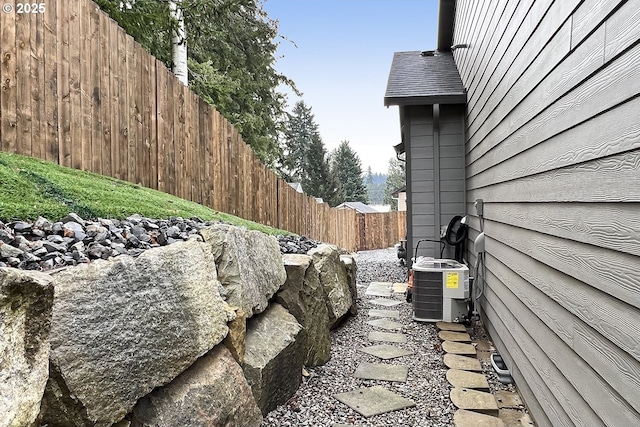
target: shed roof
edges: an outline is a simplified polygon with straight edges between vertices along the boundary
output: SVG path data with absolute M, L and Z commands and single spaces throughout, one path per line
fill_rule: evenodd
M 420 51 L 395 52 L 393 59 L 387 85 L 384 101 L 384 106 L 397 105 L 466 104 L 466 92 L 451 52 L 436 51 L 426 54 Z
M 352 209 L 360 213 L 378 213 L 379 211 L 372 207 L 368 205 L 361 202 L 345 202 L 335 207 L 338 209 Z

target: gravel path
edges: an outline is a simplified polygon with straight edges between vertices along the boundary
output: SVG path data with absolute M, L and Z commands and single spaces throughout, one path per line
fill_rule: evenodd
M 392 297 L 404 303 L 396 307 L 400 312 L 400 321 L 404 326 L 401 332 L 407 335 L 408 342 L 397 346 L 412 350 L 416 354 L 384 361 L 357 350 L 372 344 L 367 337 L 370 331 L 379 329 L 367 324 L 369 309 L 388 309 L 369 302 L 376 297 L 364 296 L 366 288 L 372 281 L 395 282 L 406 282 L 407 272 L 406 267 L 400 265 L 394 248 L 381 250 L 365 251 L 357 253 L 358 315 L 347 319 L 344 324 L 332 333 L 332 356 L 330 361 L 323 366 L 307 369 L 309 376 L 304 378 L 299 390 L 286 404 L 280 406 L 266 416 L 262 426 L 267 427 L 302 426 L 331 426 L 335 424 L 343 424 L 361 426 L 422 426 L 436 427 L 453 426 L 453 414 L 456 409 L 449 399 L 450 386 L 445 378 L 447 369 L 443 363 L 443 355 L 434 324 L 413 322 L 411 305 L 405 302 L 403 294 L 396 294 Z M 375 416 L 367 419 L 332 397 L 335 394 L 378 385 L 416 402 L 416 407 Z M 401 364 L 410 368 L 407 383 L 357 379 L 351 376 L 361 362 Z M 485 369 L 492 389 L 513 390 L 512 386 L 506 386 L 498 382 L 494 373 Z M 482 329 L 474 328 L 476 332 L 475 337 L 482 333 Z
M 401 332 L 407 334 L 408 342 L 399 346 L 415 351 L 415 355 L 396 358 L 383 363 L 409 365 L 409 375 L 406 383 L 356 379 L 351 376 L 360 362 L 382 363 L 379 358 L 357 351 L 359 348 L 371 345 L 367 337 L 370 331 L 379 329 L 367 324 L 369 309 L 388 309 L 368 302 L 377 298 L 363 295 L 371 281 L 406 282 L 406 267 L 399 265 L 394 249 L 364 251 L 357 254 L 358 314 L 346 320 L 343 325 L 332 333 L 332 356 L 330 361 L 323 366 L 307 369 L 310 375 L 304 379 L 301 387 L 288 403 L 277 408 L 266 416 L 263 426 L 330 426 L 335 423 L 352 424 L 366 426 L 451 426 L 454 408 L 448 397 L 450 388 L 445 379 L 446 369 L 443 364 L 435 328 L 432 324 L 422 324 L 411 321 L 411 305 L 405 302 L 397 307 L 400 312 L 399 322 L 406 325 Z M 366 419 L 331 396 L 335 394 L 375 385 L 380 385 L 417 403 L 417 407 L 380 415 Z M 404 295 L 398 294 L 392 297 L 404 302 Z

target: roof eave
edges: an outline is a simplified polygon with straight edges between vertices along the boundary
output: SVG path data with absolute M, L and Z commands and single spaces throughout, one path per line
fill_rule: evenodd
M 384 105 L 388 107 L 396 105 L 398 106 L 421 105 L 447 104 L 466 104 L 467 100 L 467 96 L 466 93 L 461 93 L 455 94 L 421 96 L 393 97 L 384 97 Z

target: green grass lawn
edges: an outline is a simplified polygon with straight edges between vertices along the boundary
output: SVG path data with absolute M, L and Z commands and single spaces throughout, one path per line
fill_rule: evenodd
M 205 206 L 164 193 L 119 180 L 87 172 L 59 166 L 53 163 L 28 157 L 0 152 L 0 221 L 8 222 L 15 220 L 35 220 L 39 215 L 55 222 L 73 211 L 85 219 L 107 218 L 112 219 L 123 219 L 136 213 L 149 218 L 162 219 L 178 216 L 188 218 L 195 216 L 208 221 L 220 221 L 273 235 L 290 233 L 216 211 Z

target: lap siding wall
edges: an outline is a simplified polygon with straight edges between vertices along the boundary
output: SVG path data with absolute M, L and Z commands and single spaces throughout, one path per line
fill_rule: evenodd
M 505 358 L 532 413 L 539 426 L 640 426 L 640 205 L 640 58 L 640 1 L 556 0 L 505 0 L 494 2 L 456 1 L 454 44 L 467 43 L 470 47 L 453 53 L 468 95 L 465 154 L 466 211 L 470 219 L 470 239 L 486 231 L 486 287 L 482 302 L 483 318 L 500 352 Z M 472 202 L 479 198 L 484 199 L 484 218 L 478 218 Z

